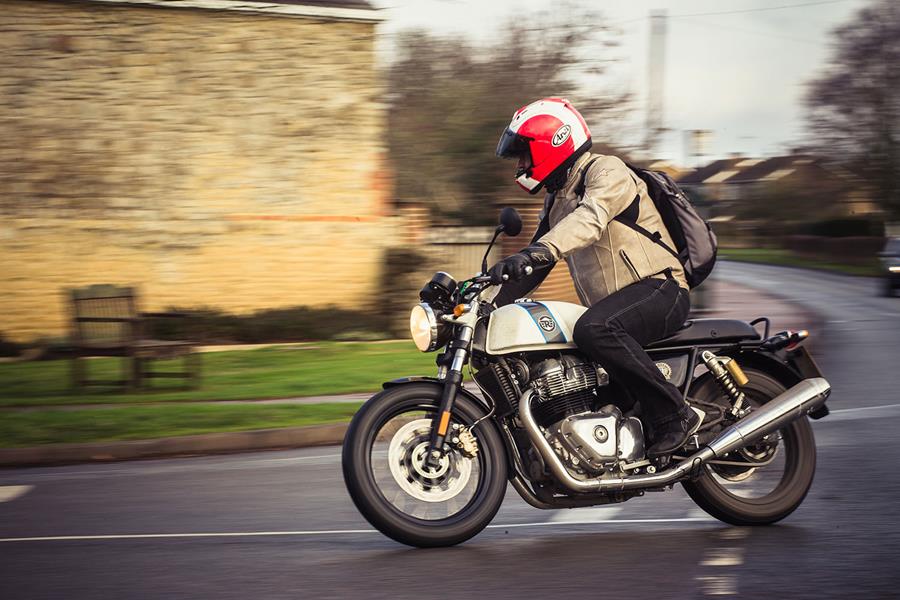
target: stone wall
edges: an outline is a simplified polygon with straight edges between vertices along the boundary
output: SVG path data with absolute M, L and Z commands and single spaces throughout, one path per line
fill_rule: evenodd
M 63 288 L 96 283 L 136 284 L 141 289 L 144 309 L 209 306 L 234 311 L 303 304 L 357 307 L 377 285 L 383 253 L 397 224 L 388 214 L 389 180 L 384 163 L 382 93 L 374 62 L 375 23 L 284 17 L 223 11 L 146 7 L 86 2 L 0 0 L 0 263 L 0 332 L 17 340 L 66 332 Z

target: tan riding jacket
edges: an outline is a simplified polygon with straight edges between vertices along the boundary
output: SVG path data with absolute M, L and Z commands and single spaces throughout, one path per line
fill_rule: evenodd
M 550 231 L 537 241 L 547 246 L 557 259 L 566 260 L 581 302 L 589 306 L 636 281 L 650 277 L 665 278 L 664 270 L 671 269 L 675 279 L 683 288 L 688 289 L 682 266 L 678 260 L 658 244 L 624 224 L 613 219 L 628 208 L 638 193 L 640 197 L 638 224 L 651 232 L 660 232 L 662 241 L 670 247 L 675 247 L 648 192 L 646 185 L 618 157 L 586 153 L 577 160 L 564 187 L 558 192 L 548 217 Z M 577 197 L 575 191 L 585 167 L 595 157 L 586 177 L 584 198 Z

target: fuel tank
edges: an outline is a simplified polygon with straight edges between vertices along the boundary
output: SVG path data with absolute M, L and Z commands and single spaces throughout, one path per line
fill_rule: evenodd
M 578 319 L 587 309 L 583 306 L 566 302 L 548 301 L 546 302 L 523 302 L 506 305 L 492 312 L 488 324 L 486 350 L 488 354 L 498 355 L 515 352 L 576 348 L 572 334 L 574 326 Z

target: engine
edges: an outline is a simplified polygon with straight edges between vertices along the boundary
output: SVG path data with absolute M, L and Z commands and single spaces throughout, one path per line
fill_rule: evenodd
M 566 354 L 529 363 L 517 358 L 508 358 L 477 375 L 480 385 L 490 384 L 508 403 L 505 412 L 516 413 L 518 400 L 525 388 L 533 388 L 532 412 L 546 437 L 569 470 L 576 476 L 596 476 L 642 460 L 644 456 L 643 430 L 639 419 L 632 417 L 625 418 L 617 406 L 606 403 L 600 408 L 599 388 L 608 384 L 609 378 L 607 372 L 576 355 Z
M 558 358 L 550 358 L 539 362 L 531 368 L 530 384 L 537 396 L 533 409 L 536 420 L 543 426 L 548 426 L 570 415 L 590 411 L 597 400 L 594 389 L 609 382 L 605 371 L 599 369 L 575 356 L 563 355 Z

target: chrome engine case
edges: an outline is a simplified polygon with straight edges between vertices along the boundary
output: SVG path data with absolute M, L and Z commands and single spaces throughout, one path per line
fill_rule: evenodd
M 643 429 L 640 420 L 635 417 L 624 418 L 619 408 L 608 404 L 596 412 L 585 412 L 568 416 L 547 429 L 547 436 L 558 453 L 570 467 L 577 472 L 582 470 L 593 474 L 616 471 L 621 466 L 637 462 L 645 458 L 645 451 Z

